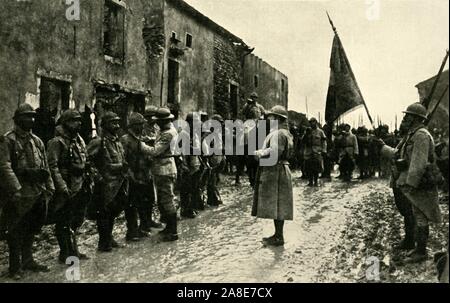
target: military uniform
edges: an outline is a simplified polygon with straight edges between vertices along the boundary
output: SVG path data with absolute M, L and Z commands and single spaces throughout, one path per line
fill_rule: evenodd
M 130 128 L 127 134 L 121 138 L 121 142 L 124 148 L 127 161 L 129 165 L 129 178 L 130 184 L 129 193 L 130 209 L 126 212 L 128 228 L 128 239 L 135 236 L 140 237 L 145 236 L 145 233 L 150 231 L 151 209 L 155 199 L 154 194 L 154 190 L 149 169 L 150 163 L 141 150 L 141 143 L 145 139 L 142 135 L 134 133 Z M 135 113 L 130 119 L 130 126 L 136 123 L 145 123 L 145 119 L 139 114 Z M 137 215 L 139 215 L 140 225 L 138 229 Z
M 340 170 L 343 178 L 347 181 L 351 181 L 353 171 L 355 167 L 355 161 L 359 153 L 359 149 L 357 139 L 355 135 L 350 132 L 343 135 L 341 144 L 342 145 L 339 157 L 340 158 L 339 165 Z
M 32 254 L 32 247 L 35 235 L 39 233 L 45 222 L 47 204 L 55 190 L 53 182 L 50 175 L 44 143 L 30 131 L 24 131 L 16 124 L 15 129 L 2 136 L 0 140 L 0 177 L 2 181 L 0 185 L 3 192 L 2 199 L 6 200 L 3 210 L 2 221 L 6 223 L 7 229 L 7 241 L 9 249 L 9 271 L 12 276 L 20 275 L 21 269 L 38 270 L 46 270 L 46 268 L 37 264 L 34 260 Z M 15 119 L 24 114 L 34 114 L 31 106 L 23 103 L 16 112 Z
M 88 158 L 97 171 L 97 173 L 94 196 L 94 201 L 96 202 L 97 220 L 97 224 L 99 235 L 99 250 L 104 251 L 110 251 L 116 244 L 112 236 L 115 218 L 129 205 L 128 196 L 129 183 L 128 182 L 128 164 L 126 160 L 124 148 L 117 135 L 113 135 L 105 129 L 103 129 L 102 136 L 91 141 L 87 148 Z M 107 123 L 105 119 L 118 119 L 118 116 L 106 113 L 102 123 Z
M 255 155 L 261 159 L 266 157 L 277 156 L 276 163 L 272 166 L 264 166 L 261 162 L 258 169 L 254 193 L 254 198 L 252 210 L 252 216 L 268 219 L 273 219 L 275 227 L 275 235 L 271 237 L 262 239 L 266 244 L 276 246 L 284 245 L 283 227 L 285 220 L 293 220 L 294 215 L 292 178 L 289 166 L 289 160 L 293 155 L 293 135 L 288 131 L 287 120 L 288 117 L 286 109 L 282 106 L 274 106 L 268 114 L 278 118 L 281 122 L 276 129 L 272 129 L 265 140 L 262 149 L 255 152 Z
M 410 202 L 416 228 L 414 233 L 417 245 L 416 251 L 420 257 L 416 260 L 420 261 L 422 256 L 426 256 L 426 245 L 429 235 L 429 222 L 440 223 L 442 219 L 438 202 L 437 184 L 431 179 L 436 175 L 434 169 L 435 165 L 434 144 L 433 138 L 424 125 L 418 125 L 410 129 L 405 137 L 395 149 L 384 144 L 381 151 L 384 156 L 394 160 L 396 164 L 391 181 L 391 186 L 396 190 L 400 190 L 401 198 L 407 206 L 406 201 Z M 424 119 L 426 118 L 426 110 L 421 104 L 414 104 L 409 107 L 405 113 L 409 114 L 418 115 Z
M 310 186 L 315 185 L 313 186 L 318 186 L 318 176 L 323 170 L 323 155 L 327 150 L 327 146 L 326 137 L 324 133 L 321 129 L 317 127 L 316 129 L 311 129 L 310 132 L 305 135 L 304 140 L 305 145 L 303 152 L 303 156 L 305 163 L 305 171 L 308 176 L 310 182 Z
M 80 257 L 85 255 L 79 254 L 76 238 L 76 233 L 79 227 L 83 224 L 85 217 L 87 205 L 91 198 L 91 184 L 85 184 L 87 169 L 87 151 L 85 143 L 80 135 L 70 136 L 62 126 L 57 126 L 57 136 L 48 142 L 48 158 L 50 170 L 56 187 L 56 195 L 51 205 L 50 210 L 53 217 L 51 221 L 56 223 L 55 232 L 60 248 L 60 253 L 59 260 L 64 263 L 69 256 L 75 256 Z
M 182 130 L 179 135 L 184 140 L 188 140 L 190 149 L 188 154 L 182 154 L 181 161 L 178 172 L 180 176 L 180 200 L 181 216 L 187 218 L 193 218 L 196 216 L 195 211 L 200 203 L 198 202 L 201 198 L 200 188 L 201 168 L 200 156 L 193 154 L 194 145 L 198 147 L 200 143 L 199 142 L 195 143 L 197 137 L 192 137 L 186 130 Z
M 167 223 L 166 229 L 162 231 L 163 238 L 166 237 L 174 240 L 178 239 L 177 230 L 177 212 L 174 203 L 174 187 L 177 175 L 176 163 L 172 154 L 171 145 L 176 138 L 178 133 L 170 121 L 174 117 L 167 108 L 159 109 L 154 119 L 155 121 L 160 120 L 167 120 L 166 128 L 161 129 L 155 141 L 155 145 L 151 147 L 143 143 L 141 145 L 143 153 L 148 157 L 151 162 L 151 170 L 156 190 L 157 203 L 161 214 Z
M 370 176 L 370 152 L 371 146 L 370 137 L 368 134 L 367 129 L 364 128 L 357 137 L 358 142 L 359 152 L 357 159 L 357 164 L 360 171 L 360 179 L 362 179 L 366 178 Z
M 211 206 L 218 206 L 223 204 L 218 187 L 218 184 L 220 180 L 220 174 L 222 170 L 225 159 L 224 155 L 223 144 L 222 132 L 218 133 L 217 132 L 213 134 L 214 136 L 215 140 L 210 143 L 215 144 L 211 146 L 207 146 L 207 160 L 211 169 L 207 186 L 207 204 Z M 224 123 L 223 118 L 219 115 L 215 115 L 211 117 L 211 120 L 221 122 L 219 123 Z M 221 152 L 218 154 L 213 153 L 216 150 Z

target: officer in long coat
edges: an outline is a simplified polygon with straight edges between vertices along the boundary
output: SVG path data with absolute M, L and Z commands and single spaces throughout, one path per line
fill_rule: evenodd
M 157 202 L 161 215 L 166 223 L 165 229 L 160 232 L 160 237 L 161 241 L 166 242 L 174 241 L 178 240 L 177 221 L 177 212 L 174 203 L 174 188 L 177 175 L 177 170 L 175 160 L 172 151 L 173 144 L 176 144 L 176 138 L 178 134 L 172 122 L 174 117 L 168 108 L 159 108 L 153 120 L 158 124 L 160 131 L 153 147 L 149 146 L 144 143 L 141 143 L 143 151 L 146 155 L 152 161 L 151 170 L 157 194 Z
M 47 267 L 39 264 L 33 259 L 32 250 L 35 235 L 39 233 L 45 221 L 47 205 L 55 190 L 50 174 L 44 144 L 39 138 L 32 133 L 34 122 L 35 112 L 29 104 L 22 104 L 16 111 L 14 117 L 14 129 L 4 135 L 0 139 L 0 187 L 2 191 L 2 197 L 5 201 L 2 214 L 2 221 L 6 222 L 7 230 L 6 236 L 9 250 L 9 276 L 14 279 L 21 279 L 23 274 L 22 270 L 39 271 L 48 271 Z
M 254 193 L 254 201 L 251 215 L 261 218 L 274 220 L 275 230 L 275 234 L 271 237 L 262 239 L 266 245 L 279 246 L 284 245 L 284 240 L 283 229 L 285 220 L 293 220 L 293 194 L 291 173 L 288 160 L 293 153 L 293 138 L 288 129 L 287 123 L 288 115 L 286 109 L 282 106 L 274 106 L 267 115 L 268 120 L 278 120 L 278 128 L 274 127 L 266 138 L 262 149 L 255 152 L 255 154 L 260 160 L 260 165 L 258 169 Z M 263 164 L 262 159 L 276 157 L 274 165 L 270 166 L 265 166 L 272 163 Z
M 425 107 L 419 103 L 414 103 L 407 108 L 405 112 L 405 116 L 402 122 L 401 129 L 407 129 L 408 133 L 395 149 L 384 144 L 381 151 L 383 155 L 395 161 L 396 167 L 391 180 L 391 187 L 400 189 L 399 194 L 403 195 L 403 203 L 409 202 L 412 208 L 412 212 L 416 229 L 414 235 L 415 236 L 416 248 L 410 255 L 406 262 L 411 263 L 421 262 L 427 259 L 427 243 L 429 235 L 429 222 L 441 223 L 441 215 L 438 202 L 437 181 L 434 179 L 436 175 L 435 164 L 434 143 L 433 138 L 423 123 L 427 116 L 427 112 Z
M 60 120 L 61 125 L 56 128 L 57 136 L 48 142 L 48 158 L 50 170 L 55 184 L 56 194 L 50 206 L 50 210 L 55 224 L 55 233 L 60 248 L 59 261 L 64 264 L 69 256 L 75 256 L 81 259 L 87 259 L 86 255 L 79 252 L 76 237 L 77 230 L 83 224 L 85 217 L 87 204 L 91 197 L 90 184 L 84 184 L 87 179 L 87 151 L 85 143 L 79 134 L 81 126 L 81 114 L 76 110 L 69 109 L 62 114 Z
M 101 136 L 91 141 L 87 148 L 89 161 L 91 162 L 97 171 L 97 175 L 94 196 L 94 201 L 96 202 L 97 218 L 97 225 L 99 236 L 98 250 L 102 252 L 109 252 L 114 248 L 121 247 L 113 238 L 112 234 L 114 226 L 115 220 L 119 215 L 129 204 L 128 195 L 128 173 L 129 167 L 126 158 L 123 146 L 118 136 L 120 128 L 120 118 L 114 112 L 106 112 L 101 120 L 102 130 Z

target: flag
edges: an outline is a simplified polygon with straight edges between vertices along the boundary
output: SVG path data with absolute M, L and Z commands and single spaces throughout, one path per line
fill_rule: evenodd
M 330 65 L 331 72 L 326 104 L 326 109 L 325 118 L 328 123 L 332 123 L 342 115 L 360 106 L 364 105 L 364 101 L 342 44 L 338 35 L 335 33 L 332 50 Z

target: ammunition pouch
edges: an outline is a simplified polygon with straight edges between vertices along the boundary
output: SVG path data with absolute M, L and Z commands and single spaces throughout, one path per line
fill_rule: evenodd
M 398 172 L 402 172 L 407 171 L 409 167 L 408 162 L 404 159 L 397 159 L 395 162 L 395 166 Z

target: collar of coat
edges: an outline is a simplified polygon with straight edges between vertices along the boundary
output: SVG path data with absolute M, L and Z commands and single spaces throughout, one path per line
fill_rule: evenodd
M 23 138 L 21 139 L 26 139 L 31 137 L 32 135 L 32 131 L 25 131 L 18 126 L 16 125 L 14 129 L 14 131 L 18 137 Z
M 103 136 L 106 139 L 110 141 L 113 141 L 114 142 L 119 140 L 119 137 L 116 135 L 114 135 L 109 132 L 105 130 Z
M 60 136 L 69 141 L 79 141 L 80 136 L 79 136 L 78 132 L 75 136 L 70 136 L 69 132 L 65 130 L 66 129 L 62 126 L 60 124 L 57 128 L 56 126 L 56 136 Z

